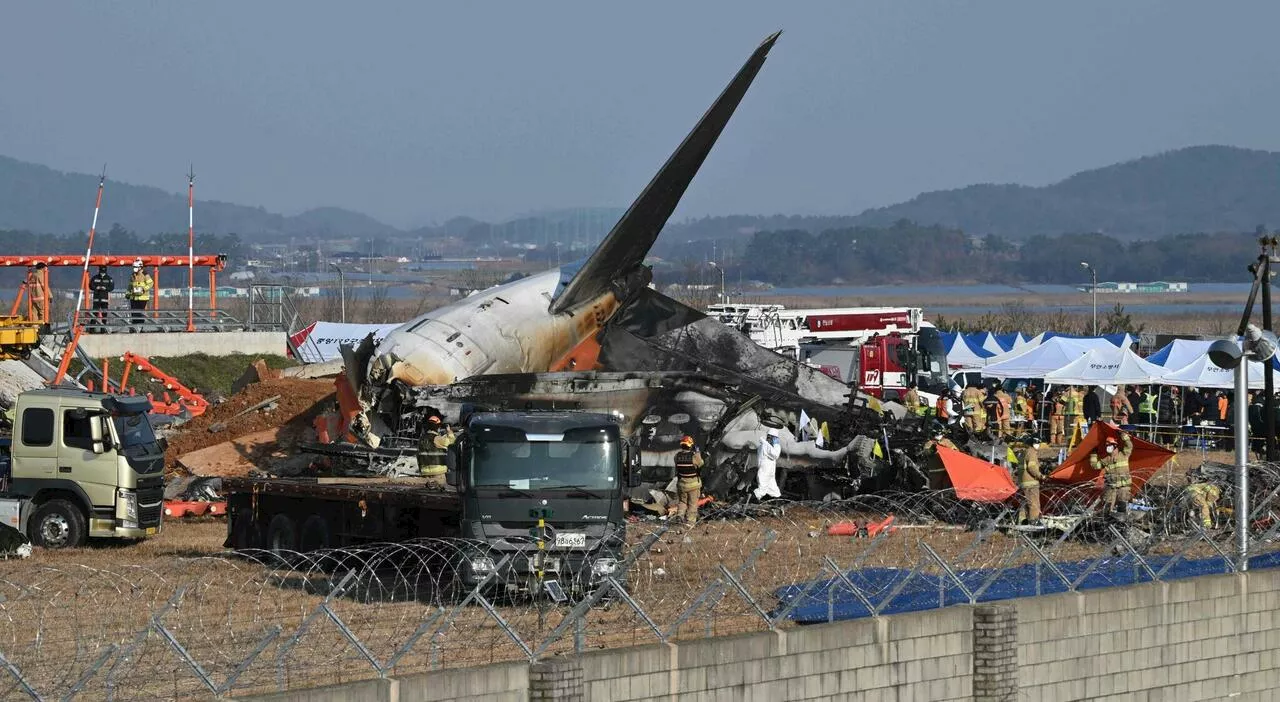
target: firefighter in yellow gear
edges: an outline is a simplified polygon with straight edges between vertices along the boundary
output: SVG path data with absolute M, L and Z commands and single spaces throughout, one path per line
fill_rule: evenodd
M 950 438 L 946 437 L 943 429 L 936 429 L 932 437 L 926 441 L 923 448 L 926 454 L 937 454 L 937 446 L 944 446 L 953 450 L 960 450 Z
M 944 429 L 939 426 L 934 429 L 931 438 L 924 443 L 923 447 L 925 456 L 929 466 L 928 471 L 928 488 L 933 489 L 943 489 L 947 484 L 945 469 L 938 455 L 938 447 L 943 446 L 955 450 L 959 450 L 952 440 L 946 436 Z
M 428 485 L 442 489 L 446 486 L 447 462 L 448 449 L 456 442 L 456 436 L 450 427 L 443 425 L 440 417 L 433 414 L 427 418 L 427 428 L 420 437 L 417 458 L 419 473 L 425 478 Z
M 1190 507 L 1198 512 L 1202 526 L 1206 529 L 1214 528 L 1213 513 L 1221 497 L 1221 489 L 1216 485 L 1206 482 L 1196 482 L 1187 486 L 1186 490 L 1189 500 Z
M 1092 468 L 1102 472 L 1104 485 L 1103 498 L 1105 513 L 1109 516 L 1116 512 L 1126 514 L 1131 495 L 1132 480 L 1129 465 L 1129 459 L 1133 451 L 1132 441 L 1127 433 L 1121 432 L 1119 442 L 1113 437 L 1107 437 L 1103 443 L 1103 456 L 1100 460 L 1096 453 L 1090 454 L 1090 464 Z
M 971 433 L 977 432 L 978 428 L 978 388 L 970 386 L 965 388 L 960 394 L 960 408 L 961 416 L 964 420 L 964 427 Z
M 910 383 L 903 397 L 903 402 L 908 413 L 914 415 L 919 415 L 923 413 L 919 392 L 915 383 Z
M 1065 443 L 1065 400 L 1063 392 L 1058 392 L 1053 396 L 1052 407 L 1049 420 L 1050 424 L 1050 445 L 1060 445 Z
M 1081 419 L 1083 406 L 1083 393 L 1074 386 L 1069 386 L 1065 392 L 1063 398 L 1065 406 L 1064 416 L 1065 422 L 1065 433 L 1069 436 L 1074 434 L 1075 430 Z
M 1119 385 L 1110 402 L 1113 422 L 1119 425 L 1129 424 L 1131 416 L 1135 411 L 1127 396 L 1124 385 Z
M 143 312 L 152 296 L 153 286 L 153 279 L 145 272 L 141 258 L 133 262 L 131 277 L 125 295 L 131 311 L 131 323 L 135 325 L 143 324 L 145 316 Z
M 1039 455 L 1040 439 L 1033 435 L 1026 446 L 1018 457 L 1018 485 L 1024 502 L 1019 509 L 1018 516 L 1018 523 L 1037 523 L 1040 519 L 1040 484 L 1044 477 L 1041 472 Z
M 697 450 L 694 439 L 687 435 L 681 439 L 680 449 L 675 456 L 678 500 L 674 515 L 675 520 L 683 520 L 690 526 L 696 525 L 698 514 L 698 503 L 700 499 L 702 486 L 701 471 L 704 461 L 701 452 Z
M 998 427 L 1000 435 L 1004 437 L 1011 435 L 1011 421 L 1013 406 L 1013 398 L 1001 387 L 996 393 L 996 397 L 1000 404 L 1001 411 L 998 422 Z

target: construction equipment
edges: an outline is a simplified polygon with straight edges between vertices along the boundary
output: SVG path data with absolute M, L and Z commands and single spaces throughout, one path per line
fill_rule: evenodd
M 2 315 L 0 319 L 0 360 L 24 359 L 30 356 L 31 352 L 39 345 L 41 336 L 41 324 L 33 323 L 26 317 L 13 315 Z
M 152 392 L 146 394 L 152 405 L 152 412 L 174 416 L 186 415 L 192 417 L 201 415 L 209 408 L 209 402 L 199 393 L 187 387 L 176 378 L 164 372 L 152 364 L 147 357 L 131 352 L 126 352 L 120 359 L 125 366 L 118 386 L 122 391 L 126 390 L 131 371 L 135 369 L 160 382 L 164 386 L 163 399 L 159 401 Z M 104 389 L 110 384 L 109 380 L 104 382 Z M 175 393 L 171 398 L 170 392 Z

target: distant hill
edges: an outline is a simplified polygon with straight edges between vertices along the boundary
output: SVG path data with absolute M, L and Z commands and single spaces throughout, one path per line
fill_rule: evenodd
M 0 230 L 6 229 L 61 234 L 87 229 L 92 213 L 92 199 L 97 187 L 98 176 L 63 172 L 0 155 Z M 362 214 L 332 207 L 314 209 L 295 216 L 283 216 L 260 208 L 215 201 L 199 201 L 197 226 L 203 231 L 218 233 L 238 232 L 243 236 L 269 237 L 307 234 L 368 237 L 398 233 L 397 229 Z M 121 223 L 125 228 L 143 235 L 186 230 L 186 193 L 166 192 L 157 188 L 108 180 L 100 224 Z
M 1180 233 L 1251 230 L 1257 225 L 1280 226 L 1280 153 L 1221 146 L 1200 146 L 1181 149 L 1084 172 L 1048 186 L 976 185 L 960 189 L 925 193 L 909 201 L 887 207 L 868 210 L 851 220 L 853 225 L 882 227 L 904 219 L 923 224 L 959 228 L 971 235 L 994 234 L 1011 239 L 1076 232 L 1102 232 L 1123 240 L 1152 239 Z
M 995 235 L 1014 240 L 1065 233 L 1100 232 L 1125 241 L 1156 239 L 1180 233 L 1253 230 L 1256 225 L 1280 226 L 1280 153 L 1221 146 L 1200 146 L 1181 149 L 1076 174 L 1060 182 L 1043 187 L 985 184 L 922 194 L 906 202 L 845 216 L 735 215 L 696 218 L 669 224 L 654 253 L 667 256 L 690 241 L 729 239 L 746 242 L 755 232 L 793 230 L 813 232 L 860 227 L 884 228 L 902 220 L 960 230 L 971 236 Z M 289 217 L 262 208 L 201 200 L 197 214 L 198 228 L 209 233 L 235 233 L 257 240 L 306 235 L 321 238 L 357 237 L 462 238 L 481 245 L 503 240 L 587 247 L 604 237 L 623 210 L 616 208 L 584 208 L 536 212 L 494 224 L 463 217 L 406 233 L 364 214 L 326 206 Z M 85 229 L 97 176 L 66 173 L 0 156 L 0 229 L 62 234 Z M 107 226 L 115 222 L 142 235 L 180 231 L 186 226 L 185 194 L 110 181 L 102 219 Z

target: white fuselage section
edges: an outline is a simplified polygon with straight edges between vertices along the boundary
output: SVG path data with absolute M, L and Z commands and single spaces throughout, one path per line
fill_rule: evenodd
M 462 300 L 419 316 L 392 331 L 375 349 L 369 368 L 369 377 L 380 381 L 399 380 L 411 386 L 448 384 L 471 376 L 486 374 L 544 372 L 597 328 L 600 321 L 612 313 L 616 306 L 611 293 L 565 314 L 553 315 L 548 309 L 561 281 L 560 269 L 553 269 L 523 279 L 477 292 Z

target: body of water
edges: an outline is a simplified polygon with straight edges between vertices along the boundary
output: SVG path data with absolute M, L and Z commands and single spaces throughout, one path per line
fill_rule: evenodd
M 976 284 L 972 285 L 893 285 L 871 286 L 821 286 L 785 288 L 781 287 L 751 292 L 751 295 L 833 297 L 865 296 L 924 297 L 981 296 L 1031 294 L 1039 295 L 1062 294 L 1083 294 L 1076 285 L 1034 284 L 1016 286 L 995 284 Z M 1238 294 L 1245 297 L 1251 287 L 1250 283 L 1191 283 L 1188 293 L 1168 293 L 1171 298 L 1199 293 L 1224 294 Z M 1122 301 L 1131 295 L 1123 294 L 1105 293 L 1099 295 L 1099 305 L 1103 299 L 1116 299 Z

